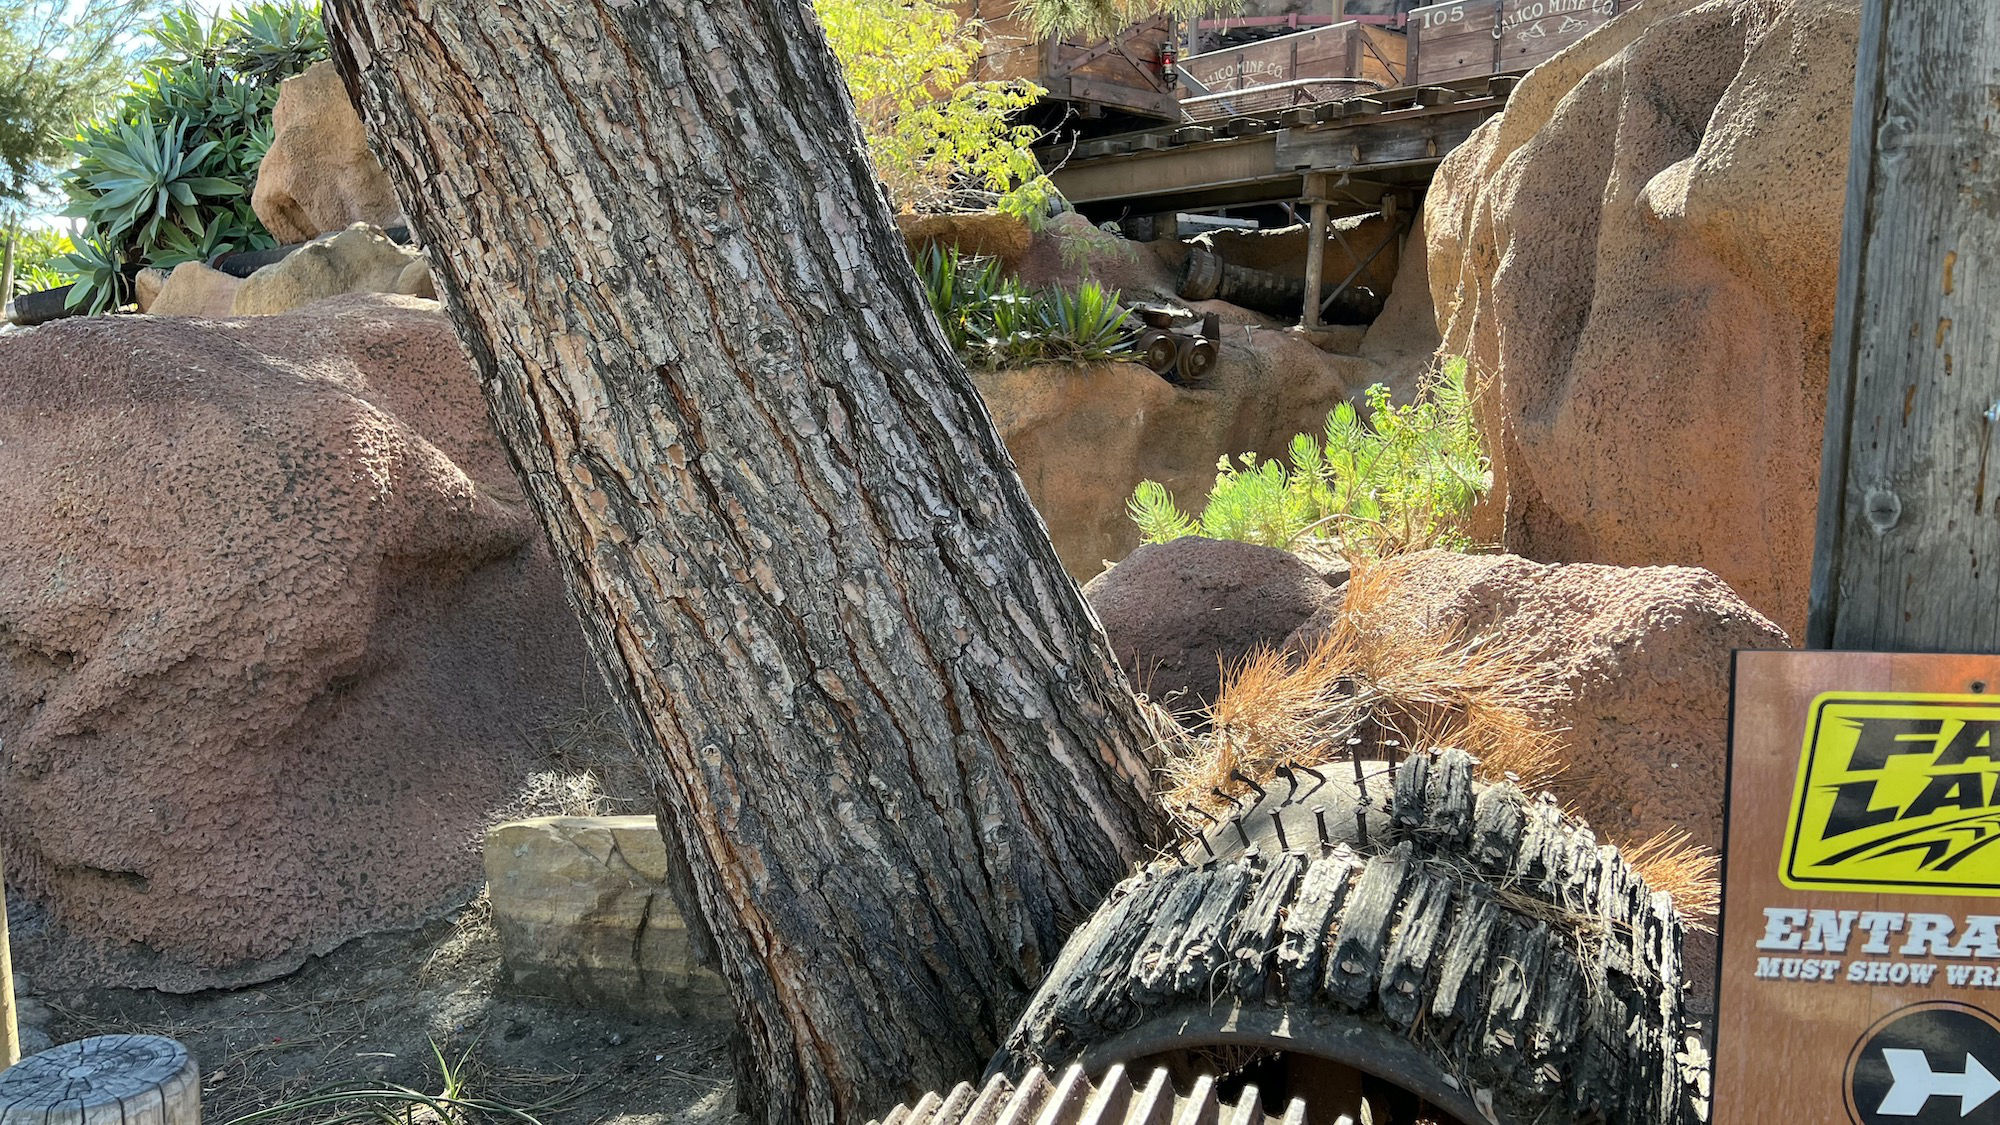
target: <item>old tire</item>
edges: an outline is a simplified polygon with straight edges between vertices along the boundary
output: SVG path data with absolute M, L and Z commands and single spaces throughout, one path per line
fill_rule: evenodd
M 1546 799 L 1531 800 L 1512 785 L 1474 785 L 1470 757 L 1450 751 L 1387 765 L 1294 774 L 1192 847 L 1188 862 L 1158 862 L 1125 881 L 1071 939 L 993 1063 L 995 1072 L 1080 1061 L 1093 1074 L 1118 1061 L 1136 1069 L 1172 1059 L 1264 1056 L 1349 1069 L 1463 1122 L 1679 1125 L 1701 1119 L 1681 1011 L 1680 920 L 1666 896 L 1653 894 L 1616 853 Z

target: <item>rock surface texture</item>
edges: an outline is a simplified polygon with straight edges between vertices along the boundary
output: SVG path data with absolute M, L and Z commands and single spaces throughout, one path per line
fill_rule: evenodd
M 402 224 L 402 207 L 384 170 L 369 151 L 363 126 L 331 62 L 320 62 L 281 84 L 273 115 L 273 140 L 260 166 L 251 205 L 261 221 L 281 243 L 307 241 L 325 232 L 342 230 L 357 222 L 388 228 Z
M 1314 567 L 1285 551 L 1238 542 L 1191 537 L 1141 547 L 1123 562 L 1089 582 L 1083 589 L 1134 686 L 1171 711 L 1183 713 L 1205 707 L 1214 700 L 1225 668 L 1236 666 L 1258 649 L 1280 647 L 1305 621 L 1337 600 L 1337 592 Z
M 399 246 L 378 228 L 358 223 L 348 228 L 313 240 L 277 262 L 262 267 L 243 280 L 232 301 L 231 312 L 236 316 L 271 315 L 286 312 L 325 298 L 350 293 L 383 293 L 432 299 L 436 297 L 424 254 Z
M 503 963 L 511 983 L 524 991 L 642 1014 L 705 1014 L 729 1005 L 722 978 L 696 964 L 691 937 L 668 888 L 668 856 L 656 819 L 650 816 L 561 817 L 536 818 L 499 825 L 486 835 L 485 862 L 494 925 L 500 937 Z
M 1556 791 L 1605 839 L 1628 845 L 1677 828 L 1711 849 L 1721 845 L 1732 649 L 1790 647 L 1785 633 L 1708 571 L 1685 567 L 1630 568 L 1588 564 L 1543 564 L 1512 556 L 1479 556 L 1432 550 L 1388 561 L 1390 598 L 1369 618 L 1375 625 L 1455 630 L 1468 639 L 1487 635 L 1525 643 L 1536 658 L 1550 665 L 1565 692 L 1547 703 L 1548 726 L 1565 731 L 1566 755 Z
M 97 981 L 180 991 L 268 979 L 361 932 L 412 925 L 466 898 L 478 884 L 480 833 L 537 761 L 536 735 L 582 708 L 594 681 L 542 535 L 488 426 L 482 396 L 453 332 L 432 305 L 403 298 L 347 296 L 284 316 L 209 323 L 153 317 L 67 320 L 0 340 L 0 743 L 0 840 L 13 879 L 95 950 Z
M 179 265 L 161 282 L 158 291 L 145 303 L 142 311 L 158 316 L 174 316 L 219 319 L 231 316 L 235 300 L 245 281 L 198 262 L 186 262 Z
M 1469 356 L 1482 384 L 1482 409 L 1504 511 L 1491 511 L 1484 532 L 1518 554 L 1554 561 L 1699 564 L 1794 633 L 1804 624 L 1858 36 L 1856 0 L 1649 0 L 1528 75 L 1501 114 L 1443 162 L 1427 202 L 1431 281 L 1445 352 Z

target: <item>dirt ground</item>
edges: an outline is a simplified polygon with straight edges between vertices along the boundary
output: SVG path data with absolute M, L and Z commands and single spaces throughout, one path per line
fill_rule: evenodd
M 11 902 L 14 966 L 55 1017 L 47 1029 L 58 1043 L 100 1034 L 147 1033 L 171 1036 L 190 1047 L 201 1068 L 206 1125 L 231 1125 L 256 1112 L 256 1125 L 320 1125 L 401 1122 L 459 1125 L 509 1121 L 518 1125 L 742 1125 L 727 1045 L 732 1028 L 726 1013 L 704 1012 L 683 1019 L 639 1018 L 516 993 L 504 983 L 498 940 L 482 896 L 465 909 L 418 929 L 358 938 L 282 978 L 244 989 L 183 994 L 91 986 L 61 935 L 31 902 Z M 544 734 L 550 769 L 531 778 L 515 801 L 491 814 L 491 822 L 544 814 L 589 815 L 645 811 L 651 801 L 614 723 L 598 711 Z M 446 1088 L 440 1054 L 460 1086 L 461 1097 L 501 1107 L 446 1122 L 409 1104 L 354 1098 L 308 1107 L 288 1104 L 339 1087 L 400 1085 L 432 1096 Z
M 712 1019 L 642 1020 L 509 993 L 502 985 L 498 941 L 481 902 L 421 930 L 359 938 L 285 978 L 248 989 L 177 995 L 142 990 L 35 988 L 56 1016 L 50 1029 L 58 1042 L 99 1034 L 150 1033 L 171 1036 L 191 1048 L 202 1070 L 205 1122 L 222 1125 L 335 1086 L 395 1083 L 432 1095 L 444 1088 L 433 1042 L 464 1083 L 464 1097 L 512 1106 L 549 1125 L 736 1125 L 735 1090 L 726 1048 L 730 1027 Z M 259 1121 L 311 1123 L 384 1118 L 352 1116 L 369 1105 L 360 1098 L 327 1105 L 288 1110 Z M 33 913 L 23 913 L 16 966 L 33 981 L 35 952 L 47 934 Z M 468 1120 L 500 1120 L 510 1115 L 486 1112 Z M 403 1105 L 390 1120 L 410 1120 Z

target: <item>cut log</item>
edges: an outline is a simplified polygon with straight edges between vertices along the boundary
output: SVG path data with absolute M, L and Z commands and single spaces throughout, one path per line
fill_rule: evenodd
M 200 1084 L 197 1064 L 184 1045 L 159 1036 L 115 1035 L 79 1040 L 35 1055 L 0 1073 L 0 1125 L 77 1125 L 116 1120 L 126 1125 L 200 1125 Z

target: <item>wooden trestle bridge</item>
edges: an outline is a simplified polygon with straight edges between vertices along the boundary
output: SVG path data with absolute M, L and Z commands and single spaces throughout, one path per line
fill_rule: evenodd
M 1305 302 L 1305 323 L 1312 328 L 1346 282 L 1318 276 L 1331 220 L 1373 213 L 1390 219 L 1390 242 L 1406 230 L 1440 161 L 1504 106 L 1523 73 L 1609 21 L 1634 0 L 1449 0 L 1420 7 L 1412 0 L 1316 0 L 1328 13 L 1304 18 L 1325 22 L 1309 30 L 1184 55 L 1183 46 L 1200 47 L 1202 26 L 1232 28 L 1270 16 L 1208 21 L 1194 27 L 1155 16 L 1110 39 L 1046 41 L 1013 52 L 993 75 L 1032 76 L 1068 107 L 1070 124 L 1041 155 L 1059 191 L 1087 217 L 1159 227 L 1180 214 L 1276 203 L 1309 209 L 1311 226 L 1304 292 L 1320 293 L 1323 279 L 1336 281 L 1336 292 L 1321 303 Z M 1382 248 L 1346 248 L 1351 257 L 1380 255 Z

